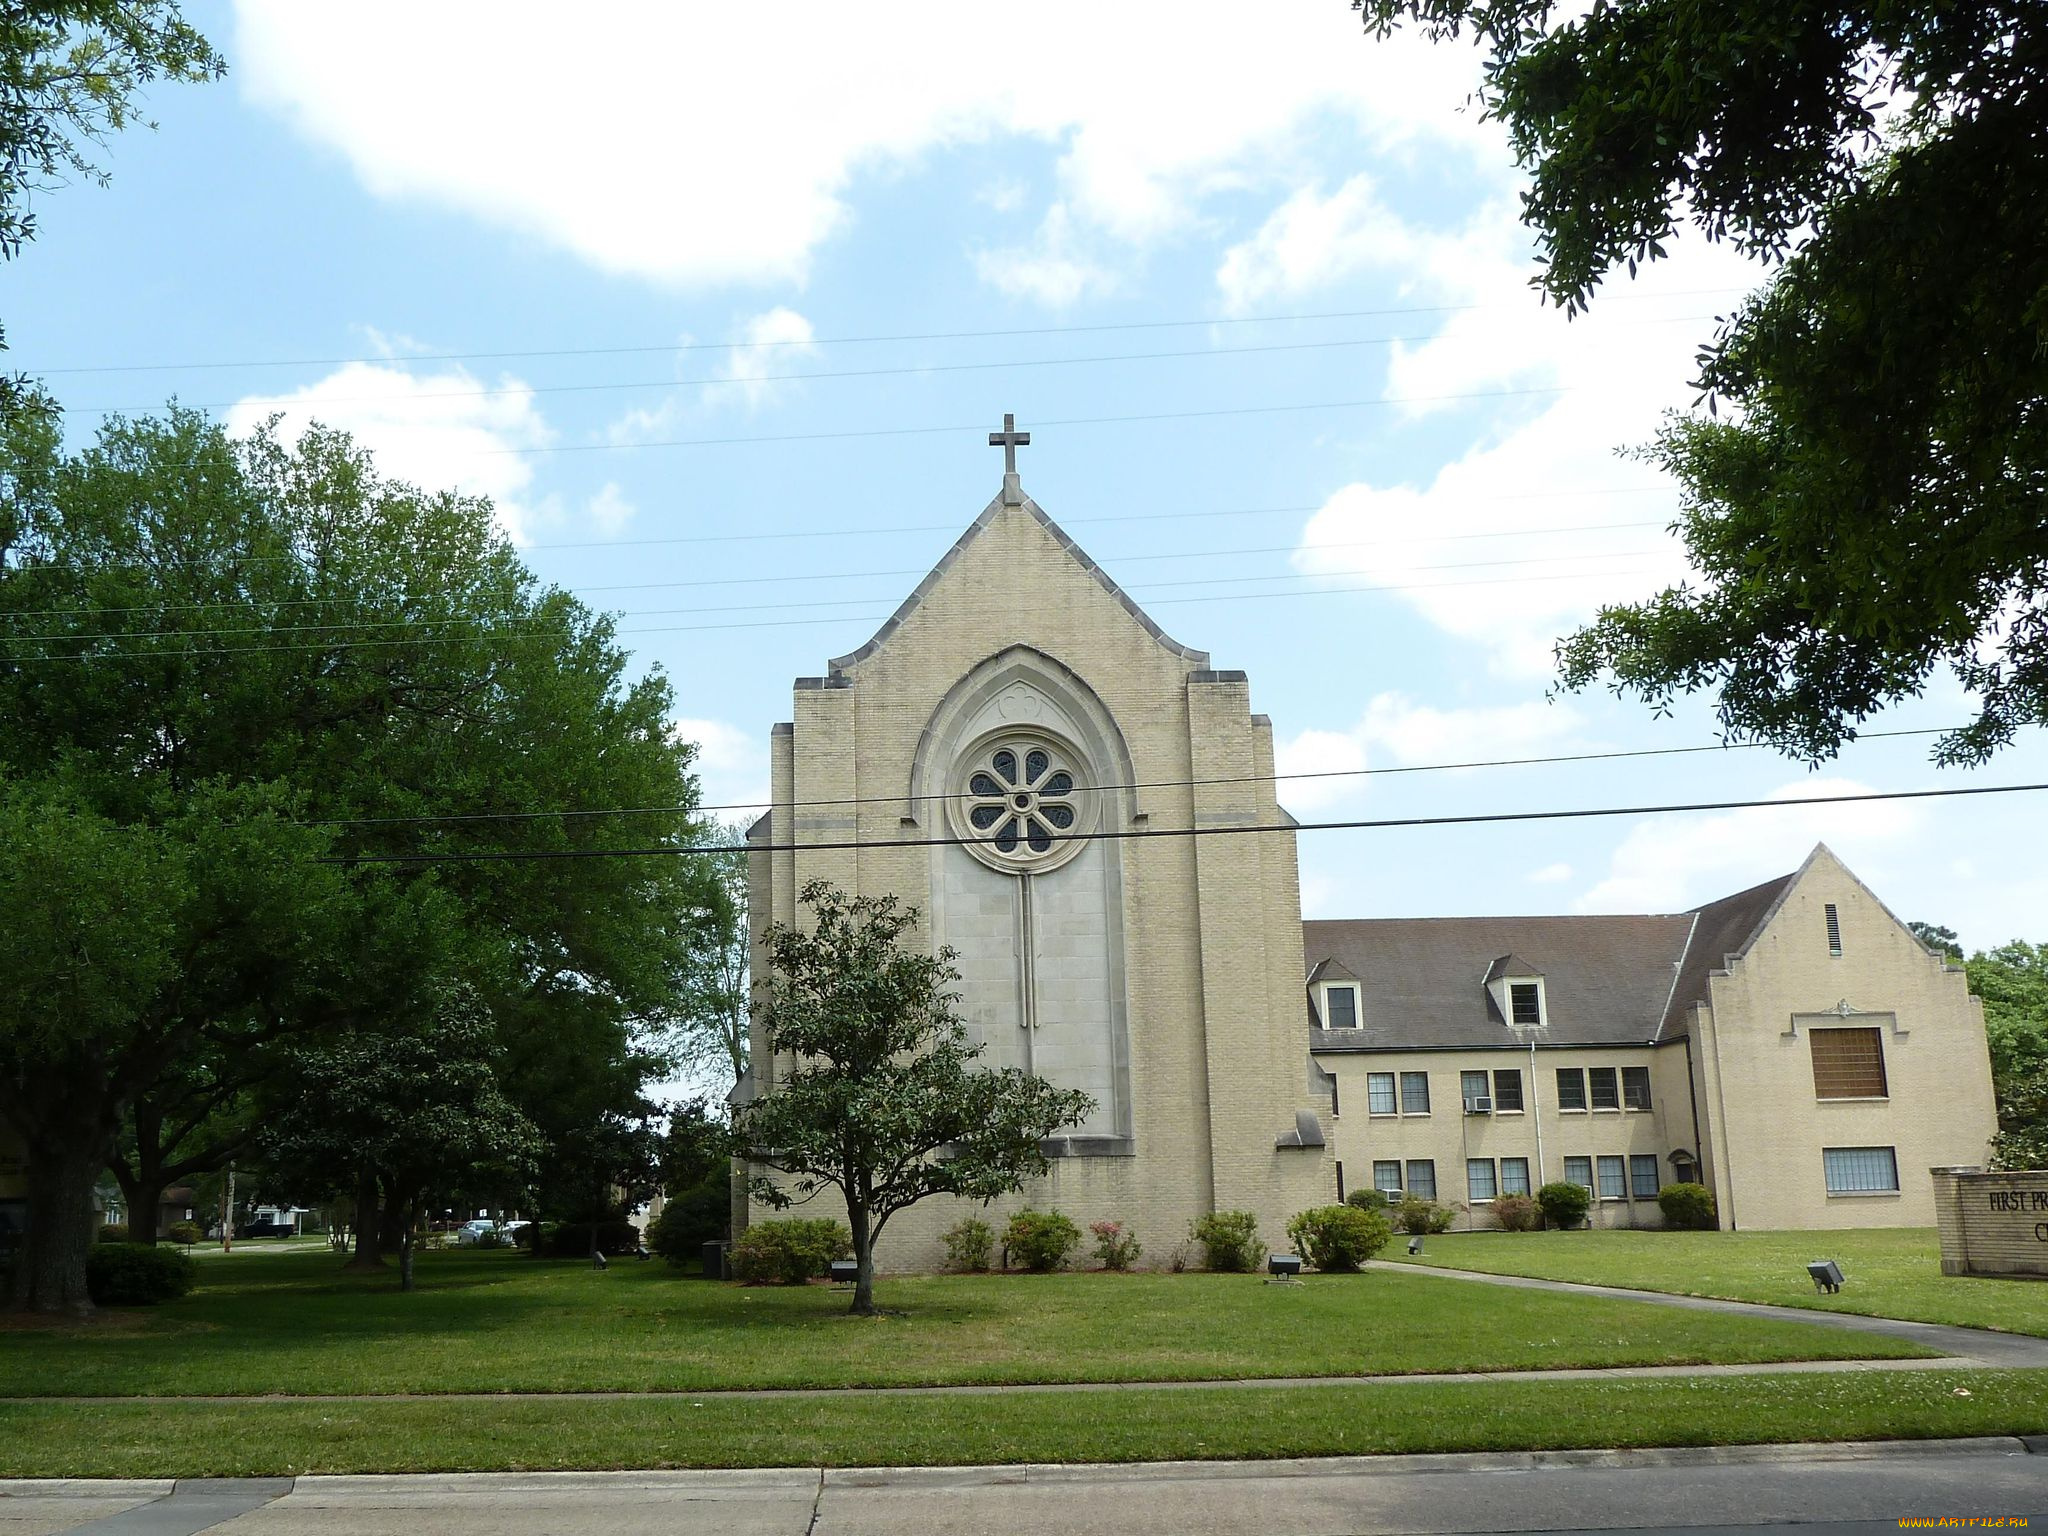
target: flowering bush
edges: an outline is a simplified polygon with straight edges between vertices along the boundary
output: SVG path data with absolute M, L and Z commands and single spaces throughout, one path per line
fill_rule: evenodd
M 1026 1208 L 1012 1217 L 1005 1231 L 1003 1245 L 1005 1268 L 1014 1260 L 1031 1271 L 1048 1272 L 1063 1268 L 1081 1241 L 1080 1231 L 1068 1217 L 1058 1212 L 1040 1212 Z
M 1090 1230 L 1096 1241 L 1096 1256 L 1104 1270 L 1125 1271 L 1130 1269 L 1142 1250 L 1140 1244 L 1133 1234 L 1126 1231 L 1122 1223 L 1104 1220 L 1091 1223 Z
M 962 1272 L 984 1272 L 989 1269 L 994 1240 L 993 1232 L 988 1222 L 969 1216 L 942 1235 L 949 1267 Z
M 1492 1206 L 1493 1217 L 1502 1230 L 1513 1232 L 1531 1232 L 1539 1229 L 1542 1218 L 1536 1199 L 1526 1194 L 1511 1193 L 1498 1196 Z

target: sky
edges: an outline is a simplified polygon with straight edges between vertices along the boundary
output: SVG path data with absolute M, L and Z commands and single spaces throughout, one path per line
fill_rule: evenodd
M 107 412 L 146 413 L 175 398 L 247 431 L 274 414 L 289 434 L 315 419 L 352 430 L 392 476 L 486 495 L 536 573 L 617 614 L 636 667 L 667 672 L 708 803 L 739 809 L 764 799 L 769 726 L 790 714 L 790 683 L 863 642 L 1001 486 L 987 432 L 1017 413 L 1023 486 L 1175 638 L 1250 674 L 1254 708 L 1273 717 L 1283 776 L 1280 801 L 1305 822 L 1792 797 L 2048 780 L 2048 746 L 2037 731 L 1978 771 L 1936 770 L 1926 732 L 1970 718 L 1951 679 L 1867 725 L 1870 736 L 1815 770 L 1760 748 L 1721 750 L 1709 699 L 1656 719 L 1637 701 L 1553 691 L 1550 647 L 1603 603 L 1640 598 L 1686 575 L 1671 484 L 1631 453 L 1691 399 L 1692 357 L 1762 270 L 1692 236 L 1572 319 L 1538 301 L 1511 151 L 1473 103 L 1479 58 L 1464 47 L 1368 38 L 1341 0 L 1271 4 L 726 6 L 188 0 L 187 13 L 227 56 L 226 81 L 153 93 L 154 131 L 125 132 L 105 148 L 112 181 L 40 198 L 38 240 L 4 270 L 11 365 L 48 381 L 81 444 Z M 1303 832 L 1298 845 L 1309 917 L 1678 910 L 1791 870 L 1824 839 L 1903 917 L 1950 925 L 1972 949 L 2048 933 L 2048 796 L 2018 795 L 1435 828 Z M 1688 754 L 1444 771 L 1445 763 L 1668 748 Z

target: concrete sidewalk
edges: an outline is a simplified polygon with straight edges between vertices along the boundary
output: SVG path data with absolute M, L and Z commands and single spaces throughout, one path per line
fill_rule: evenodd
M 1637 1302 L 1784 1322 L 1809 1322 L 1820 1326 L 1879 1334 L 1912 1342 L 1973 1365 L 2022 1368 L 2048 1368 L 2048 1338 L 1958 1326 L 1599 1285 L 1558 1281 L 1376 1260 L 1367 1267 L 1454 1280 Z
M 249 1536 L 414 1536 L 419 1532 L 565 1536 L 713 1532 L 728 1536 L 1000 1536 L 1043 1529 L 1083 1536 L 1194 1536 L 1265 1530 L 1295 1536 L 1671 1529 L 1745 1531 L 1797 1522 L 1818 1534 L 1893 1529 L 1900 1516 L 2041 1516 L 2048 1513 L 2048 1453 L 2048 1440 L 1990 1439 L 1625 1452 L 1568 1452 L 1135 1465 L 384 1476 L 172 1483 L 0 1483 L 0 1531 L 9 1536 L 190 1536 L 213 1529 Z

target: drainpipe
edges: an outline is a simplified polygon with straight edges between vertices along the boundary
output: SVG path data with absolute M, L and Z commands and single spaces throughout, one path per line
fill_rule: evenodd
M 1536 1186 L 1539 1190 L 1547 1180 L 1545 1169 L 1540 1110 L 1540 1101 L 1537 1094 L 1536 1040 L 1532 1032 L 1529 1044 L 1530 1058 L 1529 1109 L 1535 1128 L 1537 1175 Z

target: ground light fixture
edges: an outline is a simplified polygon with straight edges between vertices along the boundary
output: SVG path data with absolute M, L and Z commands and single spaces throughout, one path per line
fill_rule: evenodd
M 1815 1283 L 1817 1291 L 1828 1295 L 1839 1292 L 1844 1282 L 1844 1278 L 1838 1264 L 1833 1259 L 1810 1262 L 1804 1267 Z
M 1407 1251 L 1410 1256 L 1420 1255 L 1423 1251 L 1423 1236 L 1418 1234 L 1410 1237 L 1407 1246 Z
M 1298 1280 L 1302 1270 L 1302 1260 L 1298 1255 L 1274 1253 L 1268 1259 L 1269 1282 L 1288 1282 Z
M 858 1263 L 853 1259 L 834 1259 L 829 1266 L 829 1277 L 834 1285 L 841 1288 L 851 1288 L 857 1284 L 858 1276 Z

